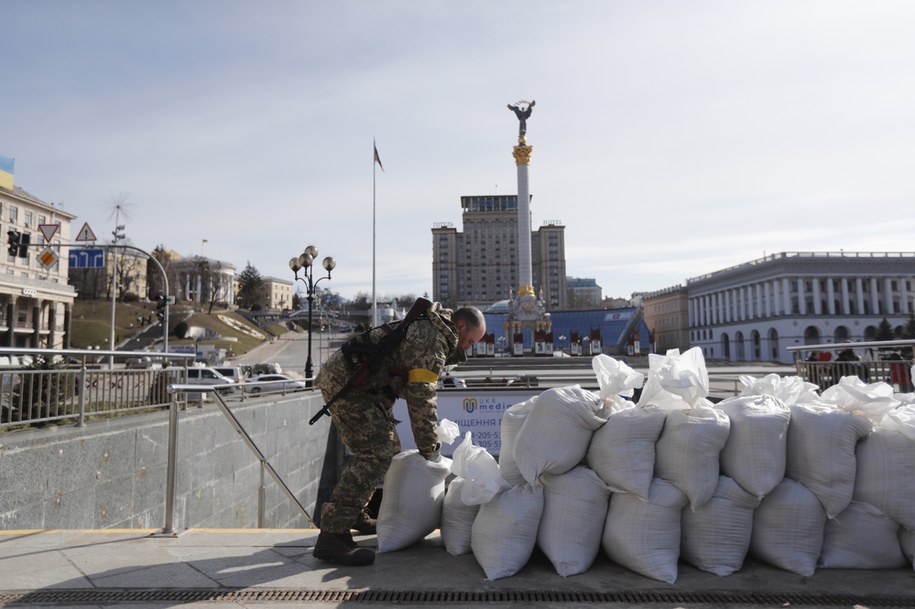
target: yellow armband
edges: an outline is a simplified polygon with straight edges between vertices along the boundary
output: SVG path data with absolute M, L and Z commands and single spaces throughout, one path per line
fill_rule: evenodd
M 408 373 L 408 383 L 436 383 L 438 379 L 438 374 L 426 369 L 418 368 L 416 369 L 411 369 Z

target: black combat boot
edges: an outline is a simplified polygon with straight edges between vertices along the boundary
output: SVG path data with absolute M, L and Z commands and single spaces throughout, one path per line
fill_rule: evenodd
M 371 549 L 358 546 L 349 533 L 332 533 L 322 530 L 313 549 L 313 556 L 319 559 L 333 562 L 346 566 L 366 566 L 374 563 L 375 552 Z
M 377 533 L 377 520 L 371 517 L 365 509 L 359 515 L 352 527 L 352 529 L 357 531 L 364 535 L 372 535 Z

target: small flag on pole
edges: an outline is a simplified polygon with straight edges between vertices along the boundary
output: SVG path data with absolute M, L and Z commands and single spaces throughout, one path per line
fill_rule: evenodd
M 377 150 L 377 147 L 373 140 L 374 156 L 374 161 L 378 164 L 382 171 L 384 171 L 383 165 L 380 159 L 380 157 Z

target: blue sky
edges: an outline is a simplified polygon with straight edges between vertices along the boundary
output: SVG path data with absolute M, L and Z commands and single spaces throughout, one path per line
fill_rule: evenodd
M 202 254 L 244 267 L 249 261 L 263 274 L 291 279 L 287 261 L 311 243 L 338 261 L 333 280 L 320 284 L 348 297 L 372 291 L 373 137 L 386 171 L 375 171 L 377 296 L 431 293 L 431 227 L 441 221 L 461 227 L 460 196 L 517 192 L 512 152 L 518 121 L 506 106 L 521 99 L 537 100 L 526 134 L 534 150 L 530 170 L 533 228 L 553 219 L 565 223 L 568 275 L 595 278 L 607 297 L 664 288 L 703 274 L 780 251 L 915 251 L 915 79 L 915 3 L 902 0 L 615 1 L 269 0 L 1 0 L 0 155 L 16 158 L 16 185 L 77 215 L 74 232 L 86 221 L 101 239 L 111 237 L 114 203 L 125 201 L 127 238 L 147 251 L 161 244 L 185 255 Z

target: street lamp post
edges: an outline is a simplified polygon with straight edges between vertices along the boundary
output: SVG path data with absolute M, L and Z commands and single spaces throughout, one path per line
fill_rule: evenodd
M 331 272 L 336 266 L 335 259 L 329 256 L 323 259 L 322 266 L 327 272 L 327 276 L 314 280 L 313 271 L 313 264 L 318 255 L 318 250 L 314 245 L 308 245 L 300 256 L 290 259 L 289 266 L 293 272 L 296 280 L 302 281 L 306 285 L 308 306 L 308 349 L 305 370 L 307 387 L 313 387 L 312 346 L 312 316 L 315 288 L 322 279 L 331 279 Z M 303 277 L 299 277 L 298 272 L 303 271 Z

